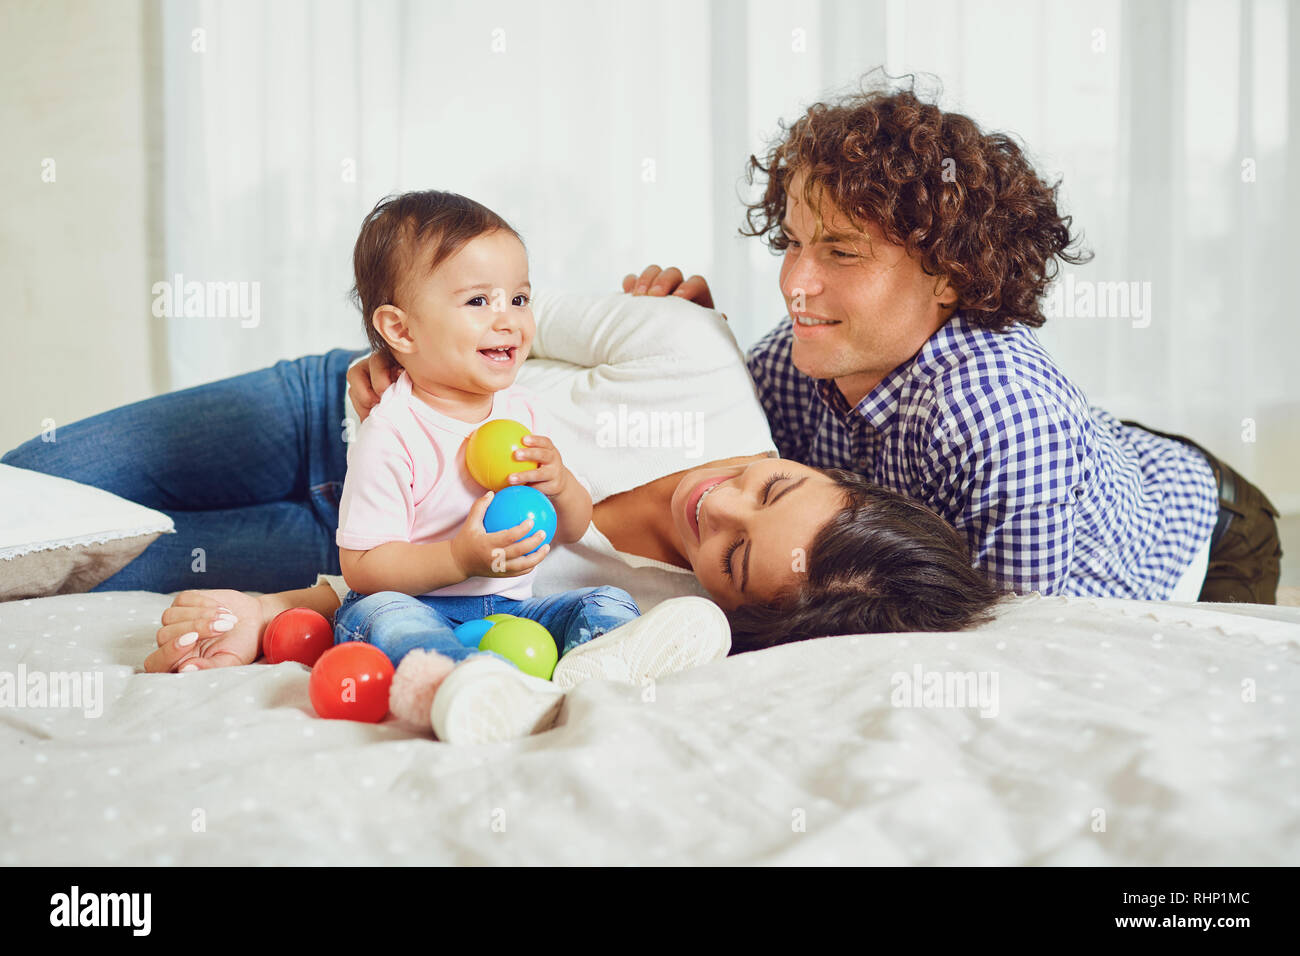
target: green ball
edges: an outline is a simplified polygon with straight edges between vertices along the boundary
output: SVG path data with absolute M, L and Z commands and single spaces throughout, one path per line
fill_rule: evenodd
M 558 661 L 558 654 L 555 642 L 546 628 L 532 620 L 514 617 L 496 624 L 481 638 L 479 650 L 496 652 L 517 665 L 521 671 L 529 675 L 549 680 Z
M 482 619 L 498 623 L 507 620 L 517 619 L 516 616 L 502 613 L 498 613 L 487 616 Z

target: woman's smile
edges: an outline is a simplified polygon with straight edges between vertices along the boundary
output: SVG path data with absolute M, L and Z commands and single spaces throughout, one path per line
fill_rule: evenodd
M 698 469 L 683 476 L 672 495 L 671 514 L 683 555 L 710 596 L 724 608 L 767 599 L 799 582 L 800 550 L 807 551 L 817 531 L 843 507 L 843 495 L 833 480 L 821 471 L 792 461 L 763 457 L 743 465 Z
M 700 527 L 699 520 L 704 499 L 713 488 L 725 481 L 725 477 L 706 478 L 697 484 L 687 497 L 685 507 L 688 523 L 694 533 L 697 543 L 700 538 Z

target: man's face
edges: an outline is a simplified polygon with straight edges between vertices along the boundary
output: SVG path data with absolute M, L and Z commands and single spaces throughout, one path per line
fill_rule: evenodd
M 780 275 L 781 287 L 793 325 L 792 361 L 799 370 L 810 377 L 835 380 L 851 404 L 855 404 L 895 368 L 912 358 L 951 315 L 958 295 L 942 279 L 925 274 L 919 262 L 906 254 L 904 247 L 889 242 L 874 223 L 860 230 L 818 191 L 814 194 L 819 207 L 810 209 L 803 196 L 804 174 L 796 172 L 788 183 L 786 208 L 782 226 L 789 240 Z M 818 233 L 818 212 L 823 226 Z

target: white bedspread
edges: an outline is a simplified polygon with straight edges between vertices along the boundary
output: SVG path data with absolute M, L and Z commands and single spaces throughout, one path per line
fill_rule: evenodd
M 318 720 L 308 702 L 306 669 L 294 664 L 151 676 L 140 669 L 169 596 L 135 593 L 73 595 L 0 604 L 0 676 L 78 670 L 102 673 L 103 713 L 9 705 L 0 708 L 3 787 L 0 864 L 620 864 L 631 863 L 1116 864 L 1300 864 L 1300 788 L 1295 759 L 1300 678 L 1300 609 L 1029 597 L 1017 600 L 981 632 L 823 639 L 736 657 L 641 688 L 593 681 L 569 693 L 559 728 L 523 741 L 475 748 L 445 746 L 394 721 L 369 725 Z M 997 678 L 996 716 L 981 717 L 977 707 L 895 707 L 897 677 L 972 671 Z

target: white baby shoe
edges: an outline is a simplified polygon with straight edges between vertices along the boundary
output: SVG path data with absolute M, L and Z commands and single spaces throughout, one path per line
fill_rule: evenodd
M 460 745 L 479 744 L 512 740 L 550 729 L 558 716 L 564 697 L 564 693 L 550 682 L 523 673 L 515 666 L 488 653 L 463 660 L 447 675 L 438 688 L 430 710 L 431 726 L 440 741 Z
M 716 604 L 702 597 L 688 596 L 664 601 L 642 616 L 571 650 L 560 658 L 551 679 L 555 687 L 566 690 L 585 680 L 596 678 L 639 685 L 648 680 L 713 662 L 726 657 L 731 647 L 731 634 L 726 616 Z

